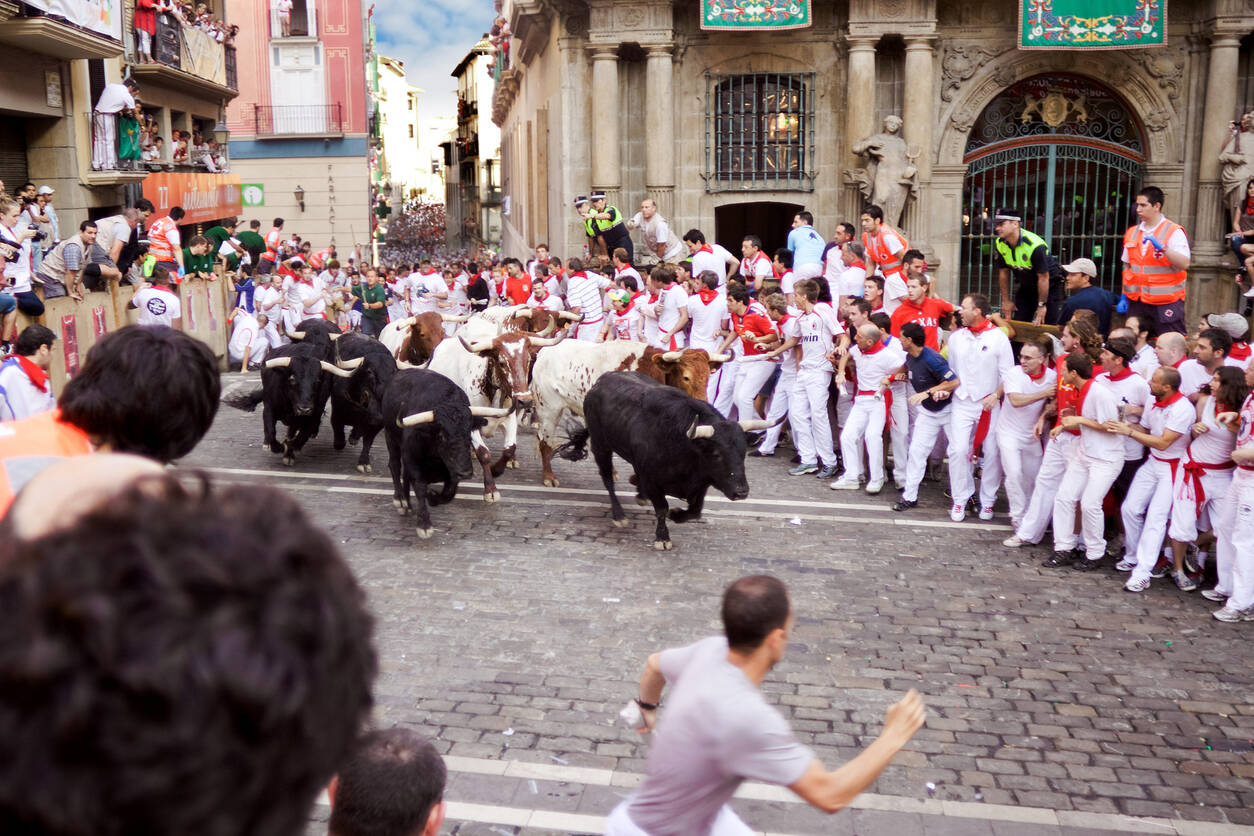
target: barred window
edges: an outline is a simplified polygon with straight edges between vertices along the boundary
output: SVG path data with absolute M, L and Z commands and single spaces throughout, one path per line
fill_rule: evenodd
M 746 75 L 707 75 L 707 191 L 753 189 L 813 190 L 814 126 L 813 73 L 793 74 L 759 73 Z

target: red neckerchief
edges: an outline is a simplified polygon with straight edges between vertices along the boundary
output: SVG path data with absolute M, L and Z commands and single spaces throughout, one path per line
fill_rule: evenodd
M 420 270 L 418 274 L 425 277 L 429 276 L 436 275 L 437 271 L 433 270 L 425 272 Z
M 1228 354 L 1228 357 L 1241 361 L 1250 359 L 1252 352 L 1251 347 L 1248 343 L 1240 342 L 1234 342 L 1231 349 Z
M 1079 390 L 1078 398 L 1076 406 L 1076 415 L 1081 415 L 1084 402 L 1087 395 L 1093 383 L 1094 377 L 1085 382 Z
M 1183 362 L 1189 358 L 1183 356 L 1181 359 L 1170 365 L 1177 369 L 1181 366 Z
M 885 343 L 882 341 L 876 341 L 873 347 L 868 349 L 860 349 L 864 355 L 871 355 L 879 352 L 885 347 Z
M 582 270 L 571 274 L 570 278 L 573 279 L 579 277 L 587 278 L 585 271 Z
M 704 305 L 710 305 L 719 295 L 717 290 L 712 290 L 707 287 L 703 287 L 698 290 L 698 295 Z
M 620 311 L 616 314 L 621 317 L 626 315 L 633 309 L 635 300 L 637 297 L 633 296 L 625 307 Z
M 857 260 L 848 266 L 851 268 L 859 268 L 864 271 L 866 270 L 866 266 L 864 262 L 860 260 Z
M 1028 374 L 1030 380 L 1035 381 L 1042 379 L 1044 377 L 1047 370 L 1043 364 L 1039 373 L 1035 375 Z
M 1163 400 L 1155 400 L 1154 405 L 1156 408 L 1164 409 L 1179 401 L 1185 397 L 1181 392 L 1176 392 L 1175 394 Z
M 634 302 L 644 296 L 644 291 L 636 291 L 631 297 L 631 304 L 634 305 Z
M 48 373 L 23 355 L 12 354 L 8 356 L 16 359 L 19 365 L 32 384 L 41 391 L 46 393 L 49 391 L 48 384 Z
M 1109 378 L 1113 381 L 1120 381 L 1127 378 L 1133 374 L 1132 370 L 1126 367 L 1121 369 L 1118 373 L 1111 373 Z
M 780 318 L 779 323 L 781 327 L 791 321 L 795 317 L 790 313 L 786 313 Z M 782 336 L 782 330 L 781 333 Z
M 713 253 L 712 247 L 708 244 L 703 244 L 697 251 L 693 253 L 694 257 L 697 252 L 702 252 Z
M 996 327 L 992 320 L 986 318 L 982 324 L 978 326 L 968 326 L 968 329 L 974 334 L 980 334 L 995 329 Z

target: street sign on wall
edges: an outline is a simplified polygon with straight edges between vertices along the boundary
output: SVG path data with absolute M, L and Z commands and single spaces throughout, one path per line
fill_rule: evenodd
M 242 205 L 245 207 L 259 207 L 264 206 L 264 184 L 247 183 L 241 185 L 242 197 Z

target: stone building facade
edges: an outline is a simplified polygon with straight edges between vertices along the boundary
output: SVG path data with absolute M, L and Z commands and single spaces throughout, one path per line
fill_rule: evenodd
M 503 190 L 512 207 L 503 224 L 503 252 L 518 255 L 544 240 L 560 255 L 576 255 L 585 243 L 571 200 L 600 188 L 628 215 L 649 195 L 680 232 L 694 226 L 736 252 L 743 234 L 759 233 L 768 247 L 782 245 L 793 212 L 802 207 L 814 213 L 820 232 L 829 237 L 839 221 L 854 221 L 865 202 L 854 171 L 866 163 L 852 149 L 890 114 L 901 115 L 919 186 L 901 223 L 910 241 L 925 251 L 944 294 L 993 289 L 991 214 L 1003 205 L 1016 207 L 1062 258 L 1088 256 L 1099 263 L 1103 285 L 1117 287 L 1120 236 L 1134 220 L 1135 190 L 1157 184 L 1167 195 L 1165 214 L 1187 227 L 1194 250 L 1189 296 L 1190 315 L 1236 304 L 1218 157 L 1236 115 L 1254 108 L 1251 61 L 1254 3 L 1221 0 L 1171 5 L 1165 48 L 1092 51 L 1017 49 L 1017 4 L 990 0 L 813 0 L 811 27 L 779 32 L 711 32 L 701 30 L 696 0 L 509 0 L 502 7 L 514 34 L 510 67 L 502 72 L 493 97 L 493 118 L 502 128 Z

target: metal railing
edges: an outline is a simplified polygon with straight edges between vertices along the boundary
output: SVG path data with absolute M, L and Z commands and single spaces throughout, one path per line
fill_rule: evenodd
M 254 105 L 254 132 L 257 137 L 274 136 L 314 136 L 343 135 L 344 127 L 340 102 L 326 105 L 282 105 L 276 106 Z
M 225 63 L 226 85 L 233 90 L 238 90 L 237 57 L 236 48 L 231 46 L 225 46 Z
M 814 73 L 755 73 L 739 75 L 707 74 L 706 123 L 706 167 L 703 175 L 707 192 L 753 190 L 813 190 L 815 149 Z

